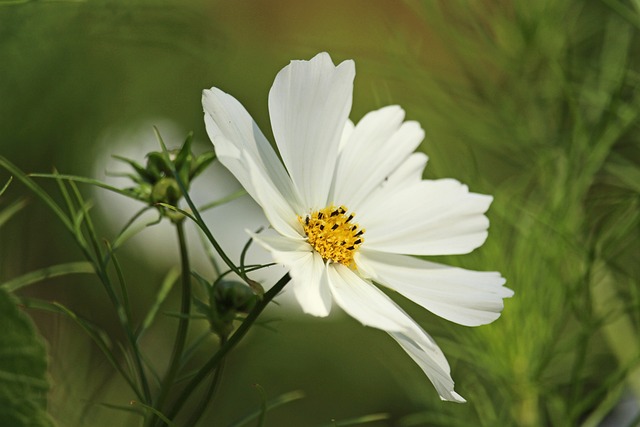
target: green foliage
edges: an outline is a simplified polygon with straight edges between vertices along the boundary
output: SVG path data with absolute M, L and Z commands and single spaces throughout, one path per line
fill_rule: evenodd
M 125 336 L 125 342 L 115 342 L 105 330 L 62 303 L 23 297 L 22 302 L 25 306 L 64 315 L 75 323 L 87 334 L 138 399 L 130 402 L 130 407 L 102 402 L 102 406 L 134 413 L 142 417 L 148 426 L 175 425 L 174 421 L 185 403 L 209 375 L 214 373 L 207 392 L 198 398 L 198 408 L 190 414 L 188 424 L 193 426 L 201 417 L 219 384 L 225 357 L 238 343 L 268 304 L 282 289 L 289 279 L 287 274 L 265 295 L 260 285 L 260 301 L 254 293 L 256 284 L 247 277 L 247 273 L 263 266 L 244 266 L 244 259 L 249 243 L 245 246 L 238 268 L 225 254 L 204 222 L 187 191 L 192 179 L 203 172 L 215 157 L 211 152 L 195 157 L 191 152 L 191 135 L 179 150 L 169 152 L 156 131 L 163 152 L 150 153 L 148 167 L 143 170 L 134 161 L 127 161 L 139 174 L 131 178 L 138 184 L 150 184 L 154 187 L 148 199 L 137 189 L 122 190 L 92 179 L 57 174 L 41 174 L 36 176 L 55 180 L 64 204 L 64 208 L 35 181 L 6 159 L 0 156 L 0 166 L 11 173 L 52 210 L 72 236 L 87 261 L 60 264 L 36 270 L 0 284 L 1 291 L 14 291 L 40 281 L 55 277 L 78 273 L 94 273 L 102 284 Z M 87 202 L 77 186 L 77 182 L 90 184 L 149 204 L 143 210 L 156 206 L 171 219 L 176 228 L 180 252 L 182 300 L 178 321 L 178 328 L 166 373 L 160 377 L 144 353 L 140 338 L 153 324 L 160 308 L 177 279 L 177 273 L 171 269 L 160 287 L 154 302 L 147 311 L 141 324 L 137 325 L 133 316 L 125 274 L 118 259 L 117 251 L 126 239 L 126 233 L 140 213 L 135 214 L 116 237 L 113 244 L 108 240 L 99 238 L 90 213 L 91 202 Z M 212 328 L 220 337 L 219 347 L 207 363 L 194 374 L 188 374 L 189 383 L 169 409 L 165 406 L 184 369 L 184 363 L 203 342 L 200 338 L 187 345 L 189 324 L 192 317 L 191 308 L 191 270 L 184 226 L 185 217 L 194 220 L 230 268 L 220 278 L 232 271 L 236 271 L 247 284 L 218 280 L 215 287 L 196 274 L 209 296 L 211 307 L 195 299 L 210 318 L 213 314 Z M 17 395 L 26 395 L 29 400 L 32 395 L 21 390 L 7 390 L 8 417 L 20 418 L 10 409 L 22 410 L 19 402 L 14 404 Z M 172 197 L 165 192 L 161 202 L 152 198 L 158 185 L 170 180 L 175 190 Z M 175 206 L 182 196 L 193 210 L 193 215 Z M 241 326 L 234 332 L 233 323 L 239 313 L 247 314 Z M 222 200 L 207 204 L 209 208 L 222 205 Z M 155 387 L 151 383 L 152 374 L 159 386 Z M 268 411 L 265 405 L 261 417 Z M 1 189 L 4 194 L 9 183 Z M 47 399 L 41 396 L 42 405 Z
M 344 10 L 314 20 L 322 31 L 292 31 L 293 21 L 310 22 L 274 5 L 253 14 L 251 25 L 238 25 L 240 18 L 224 15 L 214 18 L 218 8 L 209 3 L 205 14 L 195 4 L 153 5 L 143 2 L 123 7 L 116 2 L 58 6 L 33 4 L 4 8 L 2 53 L 10 67 L 2 88 L 13 102 L 0 104 L 7 126 L 3 127 L 4 151 L 24 160 L 41 156 L 39 170 L 55 160 L 70 159 L 64 170 L 83 164 L 93 155 L 85 146 L 106 123 L 159 112 L 178 117 L 204 137 L 197 95 L 203 86 L 215 83 L 251 103 L 259 123 L 267 120 L 262 100 L 275 71 L 290 59 L 307 57 L 323 49 L 357 61 L 359 91 L 354 103 L 356 112 L 373 108 L 366 92 L 373 91 L 380 104 L 398 103 L 426 129 L 427 140 L 422 148 L 431 158 L 426 172 L 430 178 L 453 176 L 469 184 L 471 190 L 495 195 L 488 244 L 470 256 L 446 260 L 466 267 L 501 271 L 517 294 L 507 302 L 503 317 L 491 326 L 473 329 L 450 325 L 424 313 L 416 315 L 440 343 L 451 363 L 458 391 L 470 401 L 465 405 L 443 405 L 414 371 L 385 359 L 383 373 L 358 358 L 358 343 L 342 342 L 339 362 L 325 360 L 327 343 L 342 336 L 302 333 L 282 338 L 282 348 L 303 347 L 309 351 L 289 364 L 313 386 L 313 392 L 341 408 L 374 402 L 377 407 L 357 414 L 389 409 L 394 426 L 598 425 L 629 389 L 640 402 L 640 262 L 640 144 L 638 82 L 640 4 L 637 0 L 437 1 L 408 0 L 403 5 L 358 7 L 357 15 L 344 14 L 348 25 L 335 24 Z M 2 197 L 11 196 L 20 182 L 47 205 L 80 248 L 87 261 L 36 263 L 35 272 L 9 277 L 2 287 L 24 291 L 24 286 L 68 274 L 96 271 L 117 313 L 115 323 L 102 329 L 65 306 L 30 300 L 23 303 L 68 317 L 90 335 L 113 368 L 144 399 L 139 368 L 157 392 L 153 361 L 142 360 L 136 369 L 138 348 L 164 318 L 163 307 L 169 306 L 180 275 L 172 269 L 138 306 L 125 291 L 131 283 L 124 265 L 132 254 L 119 251 L 136 233 L 157 221 L 135 228 L 134 217 L 108 245 L 91 224 L 92 204 L 73 186 L 87 183 L 148 203 L 160 211 L 182 219 L 182 211 L 174 206 L 198 171 L 214 158 L 210 154 L 195 162 L 184 150 L 151 153 L 144 164 L 121 158 L 132 167 L 136 187 L 122 190 L 93 179 L 54 173 L 46 176 L 60 187 L 60 197 L 54 197 L 34 180 L 0 157 L 0 163 L 15 179 L 8 188 L 1 176 Z M 343 399 L 324 372 L 341 372 L 349 362 L 381 379 L 389 370 L 397 377 L 396 389 L 385 384 L 369 396 L 354 395 Z M 359 44 L 363 37 L 376 39 L 361 16 L 377 8 L 391 22 L 386 45 Z M 264 343 L 247 346 L 250 354 L 282 368 L 266 378 L 283 383 L 282 350 L 271 350 L 272 335 Z M 37 203 L 20 196 L 0 209 L 3 232 Z M 199 357 L 209 334 L 200 330 L 199 338 L 188 341 L 180 362 L 185 365 Z M 218 206 L 245 193 L 241 191 L 216 201 L 185 213 L 202 227 L 207 225 L 192 213 Z M 105 339 L 105 329 L 122 331 L 128 327 L 132 335 L 114 343 Z M 242 384 L 225 396 L 228 406 L 242 404 Z M 194 373 L 185 367 L 176 380 L 180 387 L 194 380 Z M 200 306 L 205 313 L 213 306 L 206 291 Z M 259 372 L 246 363 L 231 373 Z M 253 423 L 262 413 L 259 409 L 243 422 Z M 221 56 L 215 46 L 223 46 L 234 54 Z M 234 3 L 234 16 L 242 17 L 242 5 Z M 255 267 L 240 265 L 239 276 Z M 129 100 L 113 108 L 114 98 Z M 51 238 L 54 252 L 63 244 Z M 406 393 L 392 403 L 398 388 Z M 396 11 L 406 22 L 393 21 Z M 143 413 L 144 403 L 135 407 L 137 414 Z
M 640 341 L 640 302 L 637 285 L 640 273 L 633 257 L 640 253 L 640 226 L 638 180 L 640 169 L 640 98 L 637 93 L 639 32 L 637 26 L 640 9 L 617 2 L 546 1 L 495 3 L 490 7 L 445 1 L 410 3 L 437 33 L 458 66 L 455 73 L 438 74 L 408 60 L 405 79 L 418 85 L 404 97 L 431 135 L 424 149 L 435 161 L 426 169 L 431 176 L 457 176 L 476 190 L 496 195 L 489 213 L 492 222 L 488 244 L 470 259 L 473 267 L 494 268 L 503 273 L 515 294 L 497 323 L 471 332 L 443 325 L 456 339 L 444 353 L 455 355 L 459 362 L 454 369 L 461 393 L 471 402 L 466 408 L 430 407 L 424 414 L 407 417 L 403 425 L 581 425 L 597 425 L 618 401 L 624 389 L 629 387 L 640 402 L 640 347 L 631 344 Z M 466 152 L 462 158 L 449 153 Z M 611 5 L 624 6 L 624 13 Z
M 54 425 L 46 410 L 46 396 L 50 386 L 47 371 L 47 357 L 45 345 L 42 339 L 38 334 L 30 318 L 19 310 L 14 299 L 3 290 L 0 290 L 0 323 L 4 329 L 0 337 L 0 403 L 0 425 L 15 427 L 49 427 Z

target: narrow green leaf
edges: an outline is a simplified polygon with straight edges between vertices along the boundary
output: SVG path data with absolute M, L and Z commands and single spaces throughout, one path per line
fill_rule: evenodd
M 136 200 L 145 202 L 146 201 L 134 194 L 131 190 L 127 189 L 120 189 L 116 187 L 112 186 L 100 181 L 90 178 L 78 176 L 63 174 L 50 174 L 34 173 L 29 176 L 36 178 L 59 179 L 83 183 L 96 186 L 125 196 Z
M 150 173 L 142 166 L 138 163 L 133 160 L 117 155 L 111 156 L 116 159 L 126 163 L 130 165 L 138 174 L 141 177 L 149 183 L 154 183 L 155 177 Z
M 93 274 L 95 271 L 91 263 L 83 261 L 55 265 L 53 266 L 47 267 L 31 272 L 10 280 L 0 285 L 1 288 L 9 292 L 13 292 L 21 288 L 50 278 L 72 274 Z
M 387 420 L 391 417 L 386 413 L 377 413 L 351 418 L 341 421 L 333 420 L 330 424 L 326 424 L 321 427 L 338 427 L 359 426 L 363 424 L 379 421 Z
M 137 340 L 151 326 L 158 312 L 160 307 L 177 281 L 180 276 L 180 270 L 177 268 L 173 268 L 166 275 L 160 287 L 153 303 L 144 319 L 140 328 L 135 335 Z
M 247 276 L 246 271 L 245 261 L 246 255 L 253 242 L 253 238 L 249 238 L 247 242 L 244 246 L 241 253 L 240 258 L 240 263 L 239 268 L 243 275 L 243 278 L 247 281 L 249 280 Z M 262 227 L 255 232 L 259 233 L 262 229 Z
M 4 290 L 0 290 L 0 323 L 3 329 L 0 340 L 0 426 L 15 427 L 49 427 L 54 425 L 52 420 L 46 412 L 46 396 L 49 389 L 49 382 L 47 376 L 47 356 L 43 340 L 39 337 L 31 320 L 16 307 L 16 302 Z
M 150 406 L 140 402 L 136 401 L 132 401 L 130 405 L 138 405 L 154 414 L 170 427 L 176 427 L 178 426 L 166 417 L 166 416 L 156 409 Z
M 165 203 L 156 203 L 156 206 L 159 206 L 164 208 L 173 212 L 179 213 L 189 218 L 195 222 L 197 223 L 197 221 L 194 216 L 190 213 L 184 210 L 172 205 Z
M 126 371 L 122 367 L 118 362 L 116 357 L 111 348 L 107 335 L 103 331 L 77 315 L 76 313 L 59 303 L 53 303 L 52 306 L 58 308 L 58 311 L 66 315 L 82 328 L 93 340 L 107 358 L 111 364 L 122 376 L 139 399 L 142 399 L 142 395 L 137 386 Z
M 216 158 L 216 154 L 212 151 L 208 151 L 197 156 L 195 160 L 195 166 L 191 172 L 192 178 L 194 178 L 201 174 Z
M 201 212 L 220 206 L 239 198 L 247 194 L 246 190 L 241 189 L 237 191 L 226 196 L 222 198 L 206 204 L 199 207 L 198 210 Z
M 101 246 L 90 216 L 89 211 L 92 205 L 92 202 L 86 202 L 82 196 L 75 182 L 70 181 L 69 185 L 71 187 L 77 203 L 80 209 L 83 213 L 84 221 L 84 225 L 94 250 L 95 255 L 97 259 L 102 259 L 102 253 Z
M 620 16 L 636 27 L 638 29 L 640 29 L 640 13 L 638 13 L 638 9 L 640 9 L 640 3 L 636 0 L 633 1 L 634 5 L 636 8 L 636 12 L 632 9 L 626 6 L 624 3 L 617 0 L 600 0 L 605 4 L 615 11 Z
M 636 395 L 640 395 L 640 366 L 637 362 L 640 355 L 637 346 L 630 346 L 629 343 L 638 342 L 640 338 L 631 317 L 621 313 L 614 320 L 604 325 L 603 332 L 614 354 L 622 366 L 628 365 L 636 367 L 627 374 L 628 385 Z M 616 292 L 615 283 L 615 277 L 603 259 L 596 259 L 593 264 L 593 273 L 591 279 L 591 285 L 594 297 L 595 311 L 605 316 L 613 307 L 619 307 L 623 306 L 620 295 Z
M 113 249 L 108 241 L 105 242 L 109 254 L 109 258 L 112 262 L 120 285 L 120 291 L 122 298 L 122 306 L 126 319 L 126 323 L 129 324 L 131 323 L 132 316 L 128 293 L 125 278 L 119 262 Z M 106 269 L 106 265 L 102 267 Z
M 112 249 L 115 251 L 127 241 L 145 229 L 161 222 L 162 217 L 159 213 L 157 218 L 151 221 L 142 224 L 134 228 L 133 226 L 138 218 L 153 207 L 145 206 L 130 218 L 119 233 L 115 238 L 112 245 Z M 156 213 L 158 213 L 156 209 Z
M 619 155 L 612 155 L 610 160 L 605 165 L 605 170 L 618 179 L 631 190 L 640 193 L 640 168 L 630 161 Z
M 65 201 L 67 208 L 70 219 L 77 216 L 77 212 L 76 208 L 63 180 L 56 178 L 56 182 L 58 186 L 59 190 Z M 59 175 L 55 169 L 52 175 L 57 176 Z
M 30 178 L 18 168 L 2 156 L 0 156 L 0 166 L 7 170 L 24 184 L 44 202 L 47 204 L 54 213 L 63 223 L 68 230 L 73 231 L 73 227 L 70 219 L 52 198 L 39 186 Z
M 134 407 L 130 405 L 122 405 L 112 404 L 104 402 L 101 402 L 96 405 L 103 406 L 110 409 L 122 411 L 135 413 L 142 416 L 144 415 L 144 411 L 142 408 Z
M 0 213 L 0 228 L 11 218 L 27 205 L 27 199 L 20 199 L 3 209 Z
M 0 190 L 0 197 L 5 192 L 11 183 L 14 177 L 10 176 L 5 185 Z
M 180 367 L 183 368 L 196 352 L 197 350 L 212 334 L 209 329 L 204 332 L 202 334 L 192 341 L 192 342 L 185 350 L 182 358 Z
M 304 392 L 295 390 L 297 391 L 288 392 L 281 395 L 271 400 L 266 403 L 266 410 L 268 411 L 289 403 L 304 398 Z M 257 410 L 252 413 L 237 421 L 230 425 L 230 427 L 240 427 L 245 425 L 259 417 L 262 411 L 263 410 Z
M 241 275 L 239 270 L 219 244 L 202 218 L 195 204 L 188 193 L 187 188 L 172 163 L 169 161 L 170 155 L 162 138 L 157 128 L 154 127 L 154 131 L 157 139 L 161 147 L 164 158 L 179 186 L 185 200 L 192 211 L 193 215 L 188 215 L 204 233 L 209 241 L 229 268 L 238 274 Z

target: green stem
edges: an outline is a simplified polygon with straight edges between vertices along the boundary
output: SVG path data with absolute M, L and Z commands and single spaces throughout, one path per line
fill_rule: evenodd
M 154 127 L 157 139 L 161 146 L 165 158 L 166 166 L 171 170 L 172 174 L 182 193 L 182 195 L 191 210 L 196 223 L 203 232 L 228 267 L 237 274 L 242 277 L 242 273 L 239 270 L 227 255 L 214 237 L 204 221 L 188 192 L 187 184 L 183 181 L 174 164 L 171 160 L 165 144 L 156 127 Z
M 191 301 L 191 275 L 183 221 L 178 221 L 176 225 L 177 232 L 180 250 L 181 262 L 182 295 L 181 308 L 181 313 L 172 354 L 170 364 L 162 385 L 158 399 L 155 406 L 160 412 L 174 383 L 178 372 L 185 347 L 189 323 L 189 317 Z M 149 425 L 154 425 L 157 417 L 153 416 Z M 163 421 L 161 425 L 167 425 Z
M 184 389 L 167 416 L 170 420 L 174 419 L 190 396 L 211 371 L 217 367 L 224 358 L 241 340 L 246 334 L 261 313 L 271 301 L 284 287 L 289 282 L 290 278 L 288 272 L 270 289 L 264 295 L 230 338 L 196 374 Z
M 212 399 L 219 386 L 222 376 L 224 369 L 225 359 L 223 358 L 220 363 L 215 372 L 212 380 L 207 391 L 201 400 L 198 406 L 191 417 L 189 421 L 186 425 L 191 426 L 195 426 L 198 421 L 202 416 L 207 407 L 207 406 Z M 222 337 L 220 344 L 222 348 L 226 342 L 226 337 Z

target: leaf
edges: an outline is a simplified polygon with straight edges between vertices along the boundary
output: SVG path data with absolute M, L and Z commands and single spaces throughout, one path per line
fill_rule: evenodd
M 246 190 L 241 189 L 229 195 L 222 198 L 206 204 L 198 208 L 201 213 L 205 211 L 222 205 L 232 201 L 243 196 L 247 194 Z
M 67 229 L 73 232 L 73 226 L 70 219 L 55 201 L 39 186 L 28 176 L 4 157 L 0 156 L 0 167 L 2 167 L 12 174 L 26 186 L 46 204 L 47 204 L 54 213 L 63 223 Z
M 262 406 L 260 410 L 255 411 L 252 413 L 232 424 L 232 427 L 240 427 L 245 425 L 261 416 L 263 412 L 271 410 L 288 403 L 298 400 L 302 399 L 304 396 L 304 392 L 295 390 L 281 395 L 267 402 Z M 261 388 L 257 389 L 263 394 L 265 392 Z
M 0 213 L 0 227 L 2 227 L 6 222 L 27 205 L 27 199 L 20 199 L 3 209 Z
M 128 164 L 137 172 L 139 176 L 143 178 L 147 182 L 153 184 L 157 178 L 150 173 L 142 166 L 138 163 L 133 160 L 117 155 L 113 155 L 112 157 Z M 135 181 L 135 177 L 131 176 L 130 177 Z
M 11 183 L 13 179 L 13 177 L 9 177 L 8 181 L 6 183 L 0 190 L 0 197 L 5 192 Z
M 611 160 L 605 164 L 605 170 L 609 173 L 617 178 L 625 187 L 632 191 L 640 193 L 640 169 L 635 164 L 621 156 L 615 154 L 611 156 Z
M 96 186 L 122 195 L 139 201 L 145 202 L 145 200 L 138 196 L 132 191 L 129 189 L 121 189 L 91 178 L 64 174 L 50 174 L 34 173 L 29 176 L 36 178 L 57 179 L 83 183 Z
M 142 334 L 151 326 L 155 318 L 160 307 L 177 281 L 180 275 L 179 269 L 173 268 L 166 275 L 156 295 L 154 302 L 147 313 L 140 328 L 135 335 L 138 340 Z
M 0 341 L 0 425 L 15 427 L 30 426 L 28 427 L 54 426 L 53 421 L 46 411 L 46 396 L 49 389 L 49 382 L 47 376 L 47 356 L 44 342 L 38 335 L 32 322 L 24 313 L 20 312 L 12 298 L 4 290 L 0 290 L 0 324 L 3 328 Z
M 216 159 L 216 155 L 213 151 L 209 151 L 201 154 L 197 156 L 195 160 L 195 164 L 191 173 L 191 177 L 192 179 L 196 177 L 202 173 L 206 168 L 209 165 Z
M 331 424 L 324 425 L 323 427 L 340 427 L 355 426 L 359 426 L 363 424 L 368 423 L 379 421 L 387 420 L 391 417 L 386 413 L 374 413 L 376 414 L 371 414 L 352 418 L 340 421 L 333 420 Z
M 0 285 L 0 288 L 6 291 L 11 292 L 40 281 L 54 277 L 70 274 L 75 274 L 80 273 L 89 274 L 94 273 L 94 269 L 91 263 L 82 261 L 84 262 L 73 262 L 46 267 L 23 275 L 8 281 Z

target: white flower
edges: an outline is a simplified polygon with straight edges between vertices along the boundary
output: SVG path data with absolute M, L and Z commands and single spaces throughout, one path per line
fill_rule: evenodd
M 418 259 L 407 255 L 465 254 L 482 245 L 487 236 L 488 220 L 484 215 L 493 197 L 468 192 L 467 187 L 452 179 L 421 180 L 427 157 L 414 151 L 425 135 L 418 122 L 404 121 L 404 112 L 399 106 L 389 106 L 367 114 L 355 126 L 348 118 L 351 107 L 355 64 L 349 60 L 335 66 L 327 53 L 321 53 L 309 61 L 293 61 L 278 73 L 269 95 L 269 109 L 273 132 L 282 162 L 248 113 L 235 98 L 216 88 L 202 91 L 206 127 L 220 160 L 235 176 L 263 209 L 275 232 L 251 236 L 290 270 L 293 291 L 304 312 L 317 316 L 328 316 L 333 300 L 347 313 L 364 324 L 388 332 L 423 370 L 444 400 L 465 402 L 455 391 L 449 366 L 441 350 L 427 333 L 373 283 L 394 290 L 441 317 L 463 325 L 474 326 L 490 323 L 500 316 L 504 298 L 513 294 L 499 273 L 470 271 Z

